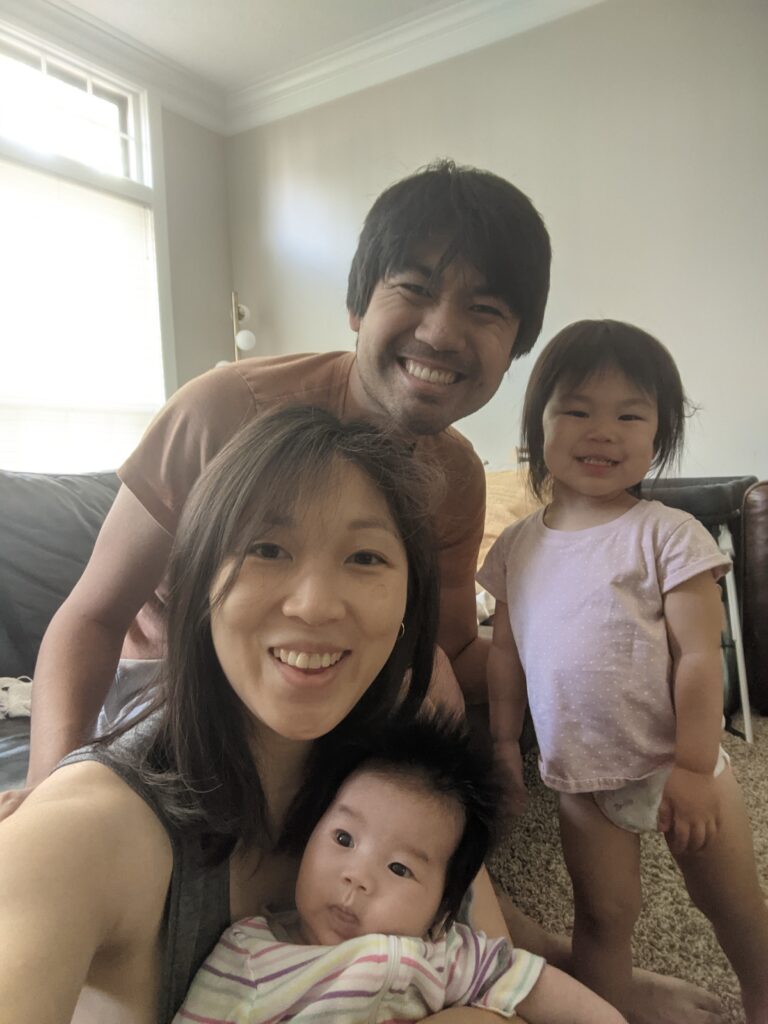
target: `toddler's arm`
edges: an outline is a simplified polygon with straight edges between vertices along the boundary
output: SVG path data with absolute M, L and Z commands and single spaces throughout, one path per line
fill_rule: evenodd
M 626 1024 L 625 1018 L 612 1006 L 585 986 L 560 970 L 545 964 L 537 982 L 527 997 L 518 1004 L 516 1011 L 529 1024 Z
M 526 792 L 523 780 L 521 755 L 519 743 L 527 701 L 527 692 L 525 676 L 509 620 L 508 607 L 505 602 L 497 601 L 494 619 L 492 644 L 488 659 L 487 672 L 490 728 L 493 741 L 495 758 L 505 778 L 509 809 L 516 814 L 522 813 L 526 800 Z
M 720 637 L 722 622 L 722 606 L 719 588 L 710 572 L 703 572 L 665 594 L 664 611 L 674 667 L 673 686 L 676 721 L 675 766 L 667 782 L 659 814 L 659 828 L 665 832 L 672 852 L 678 854 L 700 850 L 715 835 L 719 827 L 719 809 L 714 776 L 720 741 L 723 699 Z

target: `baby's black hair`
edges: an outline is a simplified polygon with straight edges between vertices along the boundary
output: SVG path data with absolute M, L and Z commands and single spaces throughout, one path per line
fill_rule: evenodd
M 550 474 L 544 461 L 543 412 L 558 384 L 569 390 L 575 389 L 588 378 L 607 370 L 617 370 L 657 404 L 658 421 L 652 466 L 656 476 L 678 460 L 683 447 L 685 418 L 693 408 L 685 395 L 678 369 L 670 353 L 660 341 L 640 328 L 624 322 L 607 319 L 578 321 L 565 327 L 545 347 L 534 364 L 526 390 L 522 417 L 521 446 L 527 450 L 530 487 L 536 497 L 543 501 Z
M 279 845 L 283 851 L 301 854 L 315 826 L 332 803 L 341 785 L 352 775 L 363 771 L 417 785 L 436 797 L 456 801 L 464 814 L 464 826 L 460 840 L 449 861 L 442 900 L 435 919 L 449 924 L 455 919 L 463 899 L 494 841 L 501 790 L 489 748 L 471 733 L 465 722 L 441 710 L 422 711 L 416 719 L 396 716 L 384 727 L 374 732 L 362 732 L 355 740 L 338 745 L 332 756 L 324 750 L 322 771 L 308 770 L 308 778 L 290 809 Z

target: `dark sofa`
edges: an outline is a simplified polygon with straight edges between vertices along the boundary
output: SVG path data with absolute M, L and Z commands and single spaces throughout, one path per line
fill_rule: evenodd
M 42 637 L 52 616 L 77 581 L 90 554 L 98 531 L 119 487 L 119 481 L 115 473 L 75 474 L 25 474 L 0 471 L 0 677 L 31 676 Z M 0 789 L 13 788 L 24 779 L 28 754 L 29 718 L 0 719 Z
M 31 676 L 42 637 L 50 620 L 79 577 L 91 551 L 99 529 L 120 485 L 115 473 L 53 475 L 0 472 L 0 677 Z M 759 711 L 768 715 L 768 481 L 751 486 L 744 497 L 738 532 L 737 581 L 742 598 L 744 639 L 752 705 Z M 0 789 L 13 788 L 24 779 L 28 752 L 29 718 L 0 720 Z

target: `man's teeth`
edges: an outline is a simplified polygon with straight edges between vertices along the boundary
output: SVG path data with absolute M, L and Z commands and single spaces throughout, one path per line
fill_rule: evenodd
M 405 360 L 405 368 L 408 374 L 431 383 L 442 384 L 451 384 L 455 382 L 458 376 L 455 372 L 451 371 L 433 369 L 411 360 Z
M 275 649 L 274 654 L 281 662 L 300 669 L 316 669 L 327 668 L 335 664 L 341 659 L 343 652 L 339 652 L 311 653 L 287 649 Z

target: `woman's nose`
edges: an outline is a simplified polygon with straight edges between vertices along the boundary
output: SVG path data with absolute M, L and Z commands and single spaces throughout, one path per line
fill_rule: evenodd
M 339 584 L 334 574 L 328 572 L 327 567 L 314 566 L 293 577 L 283 601 L 283 611 L 286 616 L 297 618 L 311 625 L 318 625 L 326 622 L 339 620 L 345 613 L 344 601 Z

